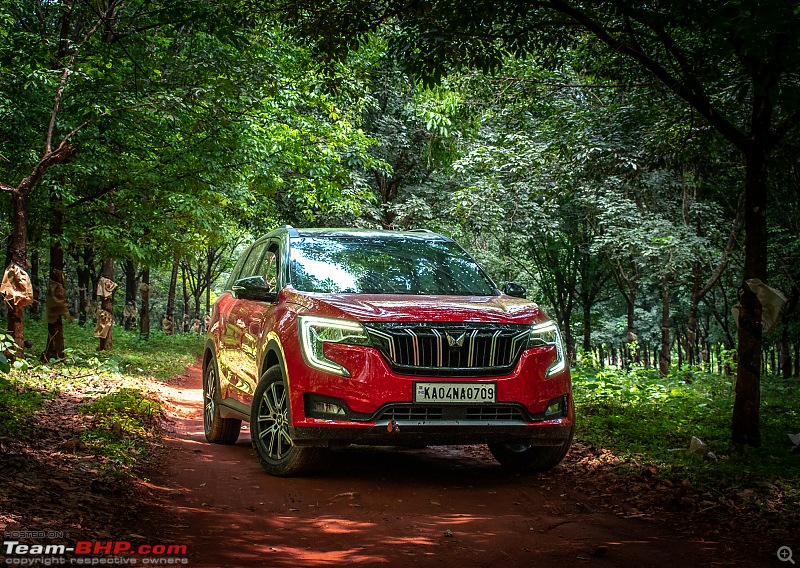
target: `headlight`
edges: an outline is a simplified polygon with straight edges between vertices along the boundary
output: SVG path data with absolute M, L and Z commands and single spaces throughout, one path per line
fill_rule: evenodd
M 351 345 L 370 345 L 369 338 L 360 323 L 352 321 L 314 316 L 299 316 L 299 331 L 302 354 L 307 364 L 313 368 L 347 377 L 351 376 L 349 372 L 342 366 L 326 358 L 323 349 L 324 343 L 329 342 Z
M 556 359 L 548 368 L 544 376 L 548 378 L 563 371 L 566 367 L 566 362 L 562 339 L 558 327 L 554 321 L 548 321 L 532 326 L 529 338 L 528 348 L 551 345 L 555 346 L 556 354 Z

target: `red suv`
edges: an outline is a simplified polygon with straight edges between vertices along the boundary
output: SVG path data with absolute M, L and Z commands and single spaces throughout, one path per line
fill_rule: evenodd
M 532 302 L 525 300 L 523 287 L 510 283 L 502 293 L 469 255 L 450 238 L 424 230 L 402 232 L 340 229 L 296 229 L 284 226 L 257 240 L 238 260 L 224 292 L 214 306 L 203 359 L 205 437 L 212 443 L 233 444 L 238 438 L 242 420 L 250 422 L 252 444 L 259 461 L 270 474 L 289 477 L 309 471 L 325 447 L 350 444 L 405 445 L 487 444 L 499 463 L 515 469 L 542 471 L 555 467 L 567 453 L 575 430 L 570 376 L 558 327 Z

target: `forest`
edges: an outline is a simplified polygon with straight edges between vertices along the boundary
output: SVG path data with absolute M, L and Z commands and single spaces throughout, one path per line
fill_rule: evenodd
M 66 562 L 67 545 L 115 543 L 123 548 L 95 552 L 92 561 L 145 561 L 156 546 L 175 545 L 183 554 L 157 561 L 202 566 L 533 566 L 610 562 L 612 566 L 773 565 L 797 552 L 800 521 L 800 38 L 800 6 L 784 0 L 639 1 L 486 0 L 3 0 L 0 4 L 0 296 L 6 324 L 0 326 L 0 527 L 6 562 L 37 564 L 32 551 L 62 550 L 42 566 Z M 235 424 L 238 444 L 212 444 L 203 432 L 216 407 L 202 356 L 209 315 L 239 256 L 256 239 L 279 226 L 428 229 L 451 237 L 473 256 L 500 288 L 514 281 L 558 323 L 569 358 L 575 418 L 562 462 L 546 473 L 510 473 L 492 459 L 491 446 L 326 447 L 323 471 L 302 479 L 269 477 L 252 457 L 250 424 Z
M 498 284 L 516 281 L 560 324 L 574 366 L 656 370 L 664 377 L 699 370 L 735 380 L 734 443 L 759 445 L 760 378 L 800 376 L 800 9 L 787 2 L 640 3 L 496 2 L 309 1 L 9 0 L 0 6 L 0 227 L 5 256 L 3 289 L 8 322 L 0 371 L 65 357 L 65 325 L 93 328 L 99 350 L 112 350 L 115 329 L 137 330 L 144 340 L 156 334 L 201 334 L 211 306 L 240 250 L 275 226 L 425 228 L 451 236 L 471 253 Z M 33 321 L 47 326 L 47 340 L 33 342 L 25 333 Z

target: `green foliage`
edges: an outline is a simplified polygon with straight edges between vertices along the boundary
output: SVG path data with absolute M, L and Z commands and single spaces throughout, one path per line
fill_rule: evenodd
M 12 336 L 6 330 L 0 330 L 0 380 L 2 380 L 2 373 L 8 373 L 11 368 L 11 363 L 7 355 L 7 354 L 16 350 L 16 344 Z
M 81 411 L 93 417 L 95 425 L 82 433 L 82 440 L 110 460 L 109 472 L 114 473 L 121 473 L 124 467 L 132 464 L 143 457 L 146 447 L 145 440 L 157 433 L 157 419 L 161 413 L 160 404 L 144 397 L 143 393 L 136 389 L 121 389 L 83 406 Z
M 161 415 L 161 405 L 142 389 L 143 380 L 166 380 L 185 370 L 186 366 L 196 362 L 202 348 L 202 338 L 196 334 L 166 336 L 160 332 L 153 332 L 151 341 L 142 341 L 135 332 L 115 331 L 114 351 L 97 353 L 91 327 L 82 328 L 76 324 L 66 324 L 64 328 L 68 347 L 65 359 L 42 364 L 31 352 L 23 361 L 25 370 L 12 368 L 7 376 L 0 375 L 0 436 L 9 436 L 16 443 L 24 443 L 36 420 L 63 421 L 65 432 L 79 422 L 64 413 L 76 411 L 74 399 L 82 396 L 92 401 L 79 405 L 80 412 L 91 420 L 91 425 L 80 433 L 80 440 L 103 457 L 99 466 L 105 475 L 130 475 L 133 467 L 148 457 L 148 447 L 154 437 L 158 435 L 158 420 Z M 26 334 L 36 347 L 43 346 L 47 336 L 46 324 L 38 321 L 26 321 Z
M 81 409 L 84 413 L 92 415 L 95 419 L 99 428 L 110 430 L 112 435 L 119 436 L 126 434 L 144 435 L 153 427 L 160 412 L 160 406 L 157 402 L 147 399 L 140 390 L 126 388 L 100 398 L 86 405 Z M 121 429 L 114 428 L 119 425 Z
M 41 406 L 43 398 L 41 393 L 29 389 L 24 385 L 15 380 L 9 381 L 0 376 L 0 437 L 11 436 L 16 436 L 29 431 L 29 427 L 33 422 L 36 412 Z
M 68 346 L 65 360 L 41 366 L 34 356 L 27 360 L 32 372 L 45 374 L 54 371 L 67 376 L 94 374 L 101 375 L 105 373 L 129 376 L 150 376 L 160 380 L 166 380 L 181 372 L 189 365 L 193 363 L 202 352 L 202 337 L 194 333 L 186 334 L 166 335 L 160 330 L 153 330 L 149 340 L 141 339 L 136 331 L 126 332 L 118 326 L 114 328 L 114 348 L 112 352 L 97 352 L 92 326 L 81 327 L 74 323 L 64 325 L 65 341 Z M 26 336 L 34 342 L 34 350 L 42 350 L 47 340 L 47 326 L 41 322 L 26 321 Z

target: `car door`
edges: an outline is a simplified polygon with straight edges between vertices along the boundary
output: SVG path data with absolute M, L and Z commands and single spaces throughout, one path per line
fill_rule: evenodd
M 236 381 L 231 383 L 231 390 L 228 396 L 248 405 L 252 402 L 252 395 L 258 383 L 258 368 L 263 348 L 263 338 L 274 325 L 277 294 L 274 302 L 266 301 L 239 299 L 231 315 L 236 322 L 236 326 L 232 328 L 239 346 L 236 365 Z M 255 272 L 248 277 L 259 276 L 264 277 L 271 291 L 277 293 L 282 286 L 279 267 L 280 252 L 279 243 L 274 240 L 270 242 L 261 260 L 255 267 Z
M 259 264 L 268 245 L 268 241 L 258 241 L 243 255 L 244 259 L 237 262 L 237 266 L 228 284 L 228 290 L 219 298 L 220 332 L 217 356 L 221 379 L 220 384 L 222 399 L 232 397 L 232 391 L 236 391 L 235 385 L 240 384 L 245 365 L 245 359 L 242 346 L 243 335 L 246 328 L 246 312 L 247 306 L 243 305 L 244 300 L 237 296 L 235 283 L 256 271 Z

